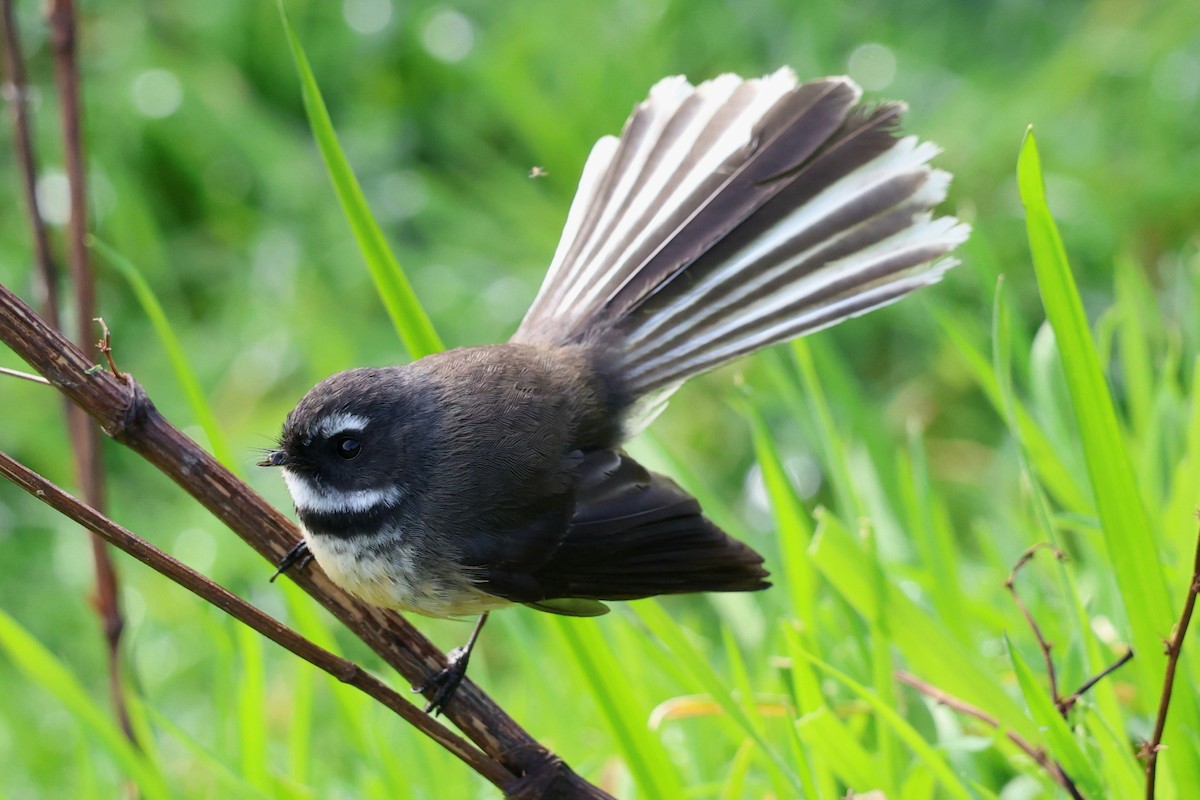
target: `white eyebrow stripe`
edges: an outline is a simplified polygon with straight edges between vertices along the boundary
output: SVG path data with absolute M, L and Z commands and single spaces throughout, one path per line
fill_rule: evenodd
M 346 491 L 318 488 L 304 477 L 285 467 L 282 471 L 283 477 L 297 510 L 325 514 L 360 512 L 370 511 L 378 507 L 395 505 L 402 496 L 401 490 L 395 486 L 382 489 L 365 489 Z
M 365 430 L 369 423 L 368 419 L 359 415 L 339 412 L 331 414 L 320 421 L 313 430 L 315 435 L 322 436 L 329 438 L 349 430 L 360 431 Z

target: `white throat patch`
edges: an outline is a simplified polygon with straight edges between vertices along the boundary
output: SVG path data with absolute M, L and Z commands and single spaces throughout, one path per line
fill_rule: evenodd
M 401 490 L 395 486 L 382 489 L 364 489 L 347 491 L 318 487 L 302 475 L 285 467 L 282 470 L 285 483 L 298 511 L 329 514 L 368 511 L 380 506 L 388 506 L 396 504 L 402 496 Z

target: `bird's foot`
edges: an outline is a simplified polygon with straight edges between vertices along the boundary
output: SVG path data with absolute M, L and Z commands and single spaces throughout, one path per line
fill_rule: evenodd
M 290 550 L 278 564 L 276 572 L 270 577 L 269 582 L 273 582 L 282 574 L 297 565 L 301 569 L 307 566 L 314 558 L 313 553 L 309 550 L 306 540 L 302 540 Z
M 423 694 L 431 690 L 435 691 L 425 707 L 425 712 L 436 716 L 442 713 L 451 700 L 465 677 L 470 655 L 470 648 L 466 646 L 453 649 L 447 654 L 448 665 L 421 686 L 413 689 L 414 692 Z

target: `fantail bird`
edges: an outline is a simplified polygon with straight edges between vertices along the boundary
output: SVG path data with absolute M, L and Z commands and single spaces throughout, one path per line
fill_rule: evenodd
M 490 610 L 517 602 L 550 613 L 587 616 L 605 613 L 604 601 L 703 591 L 755 591 L 768 586 L 761 556 L 705 519 L 697 501 L 668 478 L 644 469 L 620 449 L 687 379 L 752 351 L 820 329 L 899 299 L 940 279 L 970 229 L 952 217 L 933 218 L 930 209 L 944 199 L 951 176 L 927 165 L 938 148 L 897 134 L 902 103 L 860 104 L 860 89 L 846 77 L 798 83 L 790 69 L 750 81 L 728 74 L 694 87 L 680 76 L 661 80 L 628 119 L 620 136 L 599 139 L 588 158 L 556 252 L 540 291 L 513 337 L 505 344 L 455 349 L 397 367 L 352 369 L 318 383 L 288 415 L 278 447 L 261 463 L 281 467 L 305 535 L 288 564 L 307 551 L 337 584 L 369 603 L 439 617 L 482 614 L 468 645 L 452 654 L 450 666 L 430 684 L 433 711 L 445 706 L 463 676 L 471 648 Z

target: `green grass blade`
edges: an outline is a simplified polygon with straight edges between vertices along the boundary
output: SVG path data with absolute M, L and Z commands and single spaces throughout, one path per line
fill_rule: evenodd
M 961 569 L 960 554 L 945 518 L 947 513 L 938 503 L 939 499 L 929 474 L 924 437 L 913 425 L 909 431 L 907 451 L 897 452 L 897 470 L 900 496 L 907 513 L 908 529 L 925 568 L 923 584 L 936 610 L 955 638 L 961 641 L 969 641 L 972 622 L 967 607 L 962 601 L 966 595 L 960 582 Z
M 73 766 L 77 776 L 75 794 L 80 800 L 103 800 L 100 788 L 102 781 L 97 773 L 97 766 L 93 757 L 93 752 L 87 745 L 86 737 L 77 737 L 75 762 Z M 8 795 L 0 794 L 0 800 L 9 800 Z
M 181 344 L 176 336 L 165 311 L 139 269 L 132 262 L 106 243 L 94 237 L 90 237 L 90 246 L 96 251 L 125 279 L 155 330 L 196 420 L 204 431 L 215 457 L 224 465 L 236 474 L 240 474 L 239 467 L 229 447 L 223 431 L 214 414 L 198 379 Z
M 1047 316 L 1054 329 L 1086 457 L 1087 466 L 1110 558 L 1129 618 L 1137 651 L 1148 656 L 1160 648 L 1161 637 L 1173 622 L 1156 536 L 1143 502 L 1128 453 L 1124 445 L 1113 402 L 1098 359 L 1083 308 L 1059 233 L 1047 205 L 1035 139 L 1030 131 L 1023 142 L 1018 162 L 1018 183 L 1026 214 L 1027 231 L 1038 283 Z M 1150 657 L 1138 658 L 1141 688 L 1151 697 L 1161 675 Z
M 207 772 L 215 784 L 222 786 L 222 795 L 243 798 L 268 798 L 269 794 L 251 785 L 189 733 L 164 714 L 147 705 L 146 710 L 156 726 L 177 743 L 181 749 L 187 753 L 193 765 Z
M 913 769 L 903 785 L 898 800 L 926 800 L 936 795 L 937 776 L 925 765 L 918 763 L 913 765 Z
M 713 667 L 709 661 L 688 639 L 680 625 L 666 613 L 656 601 L 652 600 L 633 601 L 630 606 L 654 636 L 658 638 L 677 660 L 731 719 L 737 723 L 762 751 L 787 777 L 796 792 L 803 793 L 799 778 L 786 760 L 782 758 L 747 713 L 735 699 L 729 686 Z
M 849 786 L 872 786 L 877 776 L 876 760 L 827 706 L 800 717 L 796 723 L 798 734 L 815 759 L 819 759 L 824 766 L 833 771 L 841 782 Z
M 855 488 L 855 483 L 841 438 L 837 434 L 837 429 L 814 361 L 811 344 L 802 338 L 793 341 L 789 347 L 800 373 L 804 394 L 811 404 L 829 475 L 841 512 L 848 517 L 862 517 L 866 512 L 864 502 L 859 492 Z
M 678 773 L 660 742 L 650 734 L 645 723 L 645 715 L 640 713 L 625 683 L 620 677 L 624 672 L 594 622 L 555 617 L 552 623 L 564 642 L 564 649 L 572 655 L 578 670 L 636 781 L 647 797 L 682 797 L 682 787 Z
M 1025 659 L 1005 635 L 1005 640 L 1012 665 L 1031 716 L 1044 733 L 1050 754 L 1063 768 L 1085 797 L 1101 797 L 1104 784 L 1097 772 L 1095 766 L 1076 740 L 1045 689 L 1038 681 Z
M 1062 506 L 1075 513 L 1091 513 L 1093 505 L 1073 470 L 1066 464 L 1055 446 L 1041 429 L 1025 405 L 1014 398 L 1012 412 L 1017 432 L 1033 463 L 1037 464 L 1038 473 L 1047 489 Z M 990 361 L 970 341 L 961 324 L 944 313 L 934 314 L 943 331 L 963 357 L 963 364 L 987 397 L 996 411 L 1003 416 L 1007 415 L 1006 402 Z
M 821 691 L 818 678 L 807 658 L 803 654 L 802 635 L 790 626 L 786 626 L 783 632 L 791 667 L 791 677 L 800 715 L 795 724 L 796 732 L 811 757 L 815 782 L 826 791 L 818 790 L 817 797 L 833 796 L 830 777 L 827 773 L 831 770 L 845 785 L 853 787 L 871 786 L 876 773 L 874 759 L 828 705 Z
M 310 64 L 291 25 L 281 0 L 279 4 L 280 15 L 300 80 L 304 105 L 312 131 L 340 204 L 373 279 L 378 293 L 393 324 L 410 356 L 415 359 L 445 349 L 430 319 L 416 296 L 406 275 L 391 250 L 367 203 L 365 196 L 341 147 Z
M 800 724 L 807 716 L 822 716 L 824 721 L 810 726 L 814 731 L 823 727 L 833 727 L 837 728 L 829 738 L 835 740 L 839 738 L 858 743 L 829 707 L 821 688 L 818 676 L 811 666 L 796 650 L 808 639 L 816 640 L 809 629 L 803 629 L 785 620 L 781 626 L 790 662 L 790 686 L 796 706 L 798 718 L 793 728 L 795 746 L 803 744 L 807 735 Z M 818 755 L 817 750 L 806 746 L 797 761 L 803 759 L 808 761 L 815 789 L 813 795 L 818 798 L 835 796 L 835 776 L 831 768 L 831 761 Z M 846 781 L 847 785 L 867 785 L 860 781 Z M 852 762 L 851 768 L 858 766 Z M 865 758 L 862 763 L 868 763 Z
M 297 661 L 292 667 L 291 685 L 289 686 L 287 710 L 288 721 L 286 738 L 288 758 L 287 777 L 303 786 L 311 781 L 312 751 L 312 743 L 314 736 L 313 714 L 315 673 L 307 663 Z
M 870 652 L 871 660 L 873 696 L 886 704 L 896 705 L 896 690 L 892 657 L 893 645 L 886 607 L 881 605 L 876 620 L 869 623 L 868 634 L 872 646 Z M 879 751 L 878 779 L 890 795 L 898 785 L 901 763 L 901 751 L 894 726 L 880 719 L 875 733 Z M 877 590 L 876 596 L 881 598 L 885 592 Z M 876 573 L 882 575 L 881 569 L 877 568 Z
M 1128 738 L 1108 723 L 1103 713 L 1088 713 L 1085 722 L 1097 750 L 1097 759 L 1110 796 L 1115 797 L 1138 797 L 1144 789 L 1144 765 L 1136 759 L 1135 751 L 1129 745 Z M 1121 718 L 1117 713 L 1111 716 L 1120 724 Z
M 719 800 L 736 800 L 748 796 L 749 792 L 746 783 L 746 777 L 753 760 L 754 750 L 753 743 L 748 741 L 737 750 L 729 766 L 729 774 L 721 788 Z
M 1032 739 L 1038 738 L 1035 728 L 1028 720 L 1022 707 L 1013 701 L 997 683 L 994 673 L 968 643 L 953 638 L 947 629 L 916 604 L 892 581 L 884 585 L 881 601 L 888 609 L 888 624 L 892 630 L 904 632 L 892 641 L 905 659 L 909 669 L 922 678 L 994 715 L 1005 725 Z M 818 524 L 810 552 L 813 563 L 844 599 L 864 618 L 876 612 L 874 576 L 862 566 L 868 558 L 863 544 L 854 538 L 831 514 L 822 511 L 817 514 Z
M 1117 259 L 1114 271 L 1116 300 L 1119 311 L 1120 362 L 1133 430 L 1140 433 L 1147 429 L 1153 406 L 1154 380 L 1153 376 L 1155 359 L 1151 345 L 1149 325 L 1150 315 L 1142 309 L 1155 309 L 1150 287 L 1143 271 L 1128 255 Z
M 760 710 L 759 702 L 748 670 L 739 648 L 736 637 L 731 627 L 723 626 L 721 632 L 724 650 L 728 657 L 733 686 L 749 721 L 755 729 L 766 732 L 766 722 Z M 797 793 L 791 785 L 792 778 L 769 756 L 763 763 L 767 770 L 776 794 L 782 796 L 786 796 Z M 800 782 L 800 794 L 807 797 L 808 787 L 812 785 L 811 776 L 807 775 L 808 769 L 807 761 L 798 764 L 795 779 Z M 778 761 L 785 763 L 781 756 Z
M 999 284 L 995 296 L 993 316 L 993 370 L 1003 398 L 1004 418 L 1012 436 L 1019 442 L 1016 451 L 1018 465 L 1026 476 L 1033 514 L 1043 541 L 1059 542 L 1048 504 L 1034 475 L 1036 470 L 1031 464 L 1032 457 L 1017 434 L 1016 413 L 1017 401 L 1012 388 L 1009 343 L 1011 339 L 1007 298 L 1003 284 Z M 1088 673 L 1095 674 L 1107 665 L 1105 653 L 1094 635 L 1083 597 L 1079 590 L 1073 569 L 1060 561 L 1057 565 L 1059 584 L 1069 610 L 1070 628 L 1081 642 Z M 1090 690 L 1091 714 L 1099 717 L 1104 724 L 1120 725 L 1121 713 L 1112 682 L 1104 681 Z M 1132 763 L 1132 755 L 1128 748 L 1114 748 L 1111 741 L 1105 739 L 1096 743 L 1104 755 L 1103 763 L 1110 778 L 1109 784 L 1127 777 L 1127 767 Z
M 915 756 L 933 772 L 951 797 L 973 800 L 973 796 L 966 786 L 956 775 L 938 751 L 925 741 L 920 733 L 882 699 L 868 688 L 826 662 L 800 649 L 800 654 L 821 671 L 845 686 L 858 697 L 869 705 L 880 719 Z
M 1176 465 L 1171 477 L 1169 498 L 1159 518 L 1166 521 L 1183 518 L 1194 510 L 1200 503 L 1200 392 L 1193 392 L 1187 412 L 1187 418 L 1184 455 Z M 1195 358 L 1191 366 L 1192 374 L 1200 374 L 1200 358 Z
M 271 783 L 267 768 L 269 761 L 267 754 L 268 746 L 265 713 L 266 708 L 264 655 L 261 635 L 247 626 L 238 625 L 235 630 L 241 659 L 242 673 L 238 681 L 237 705 L 238 739 L 241 761 L 241 772 L 252 785 L 263 791 L 270 791 Z
M 1151 656 L 1161 649 L 1161 639 L 1174 623 L 1156 530 L 1148 514 L 1093 342 L 1065 250 L 1047 203 L 1036 142 L 1031 130 L 1023 142 L 1018 160 L 1018 186 L 1025 209 L 1028 238 L 1044 307 L 1055 333 L 1078 426 L 1110 560 L 1130 624 L 1135 651 L 1134 669 L 1142 702 L 1148 706 L 1157 695 L 1162 679 L 1162 661 Z M 1200 728 L 1200 713 L 1194 688 L 1187 692 L 1176 686 L 1175 731 L 1194 731 Z M 1200 763 L 1193 759 L 1174 759 L 1168 763 L 1173 777 L 1180 786 L 1200 786 Z
M 172 796 L 156 764 L 149 761 L 126 739 L 110 716 L 95 703 L 84 688 L 67 667 L 14 619 L 0 609 L 0 649 L 6 652 L 11 662 L 31 681 L 55 697 L 104 747 L 127 776 L 150 798 L 168 798 Z
M 857 518 L 868 518 L 866 493 L 861 489 L 861 474 L 857 476 L 852 472 L 844 441 L 839 435 L 813 355 L 809 342 L 799 339 L 791 343 L 790 348 L 799 372 L 805 395 L 812 407 L 818 435 L 821 441 L 829 476 L 843 514 Z M 890 657 L 890 630 L 884 606 L 880 604 L 875 613 L 867 615 L 869 640 L 876 645 L 869 651 L 872 664 L 874 689 L 882 696 L 893 696 L 894 690 Z M 877 732 L 880 747 L 878 772 L 884 777 L 885 784 L 889 789 L 895 785 L 898 762 L 898 750 L 891 729 L 881 724 Z M 878 556 L 876 531 L 873 525 L 867 532 L 870 554 L 867 564 L 875 585 L 880 586 L 884 581 L 884 571 Z M 872 596 L 880 600 L 882 592 L 874 592 Z
M 772 435 L 762 415 L 751 401 L 738 404 L 751 427 L 753 445 L 771 507 L 783 564 L 783 569 L 791 610 L 808 630 L 815 624 L 818 577 L 808 561 L 806 552 L 811 540 L 812 528 L 809 513 L 796 492 L 786 471 Z

